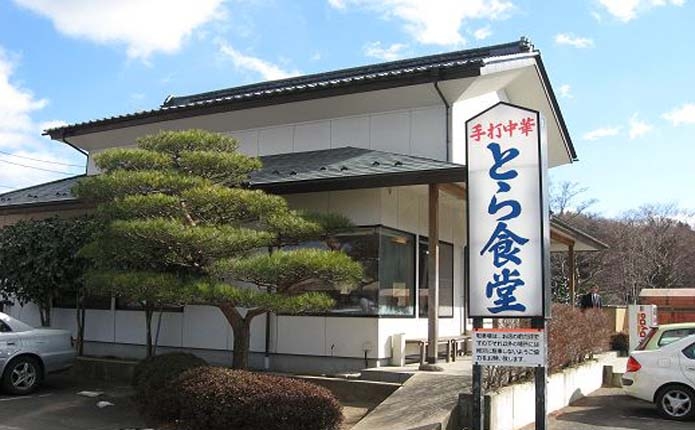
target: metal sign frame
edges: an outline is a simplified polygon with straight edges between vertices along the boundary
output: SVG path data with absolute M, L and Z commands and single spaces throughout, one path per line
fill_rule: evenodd
M 487 314 L 479 315 L 472 313 L 474 309 L 471 302 L 471 289 L 481 287 L 471 282 L 471 261 L 470 248 L 465 265 L 469 268 L 466 272 L 466 307 L 469 311 L 469 317 L 474 318 L 478 317 L 487 318 L 534 318 L 539 317 L 550 318 L 550 255 L 549 250 L 550 244 L 549 215 L 547 183 L 547 155 L 544 128 L 545 130 L 544 120 L 539 111 L 506 102 L 499 102 L 494 105 L 482 111 L 466 121 L 466 145 L 465 149 L 466 163 L 468 168 L 466 216 L 466 231 L 467 245 L 471 248 L 470 236 L 471 232 L 470 195 L 476 191 L 470 185 L 470 175 L 469 148 L 470 143 L 469 124 L 499 106 L 506 106 L 524 111 L 534 116 L 537 125 L 538 175 L 538 204 L 540 216 L 540 253 L 539 257 L 541 261 L 540 270 L 541 289 L 542 293 L 541 302 L 541 310 L 540 314 L 506 315 L 496 316 Z

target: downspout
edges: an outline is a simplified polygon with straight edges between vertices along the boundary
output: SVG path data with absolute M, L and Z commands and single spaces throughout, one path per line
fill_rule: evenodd
M 445 132 L 446 154 L 446 161 L 451 161 L 450 150 L 450 114 L 451 106 L 443 94 L 439 86 L 439 81 L 434 81 L 434 87 L 443 103 L 445 107 Z
M 86 175 L 88 172 L 89 158 L 89 154 L 85 151 L 73 144 L 68 141 L 66 137 L 65 138 L 64 136 L 60 138 L 60 142 L 61 141 L 79 152 L 87 157 L 87 161 L 86 159 L 84 174 Z

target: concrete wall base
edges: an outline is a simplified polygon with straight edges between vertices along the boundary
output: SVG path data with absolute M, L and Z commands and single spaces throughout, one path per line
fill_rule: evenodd
M 519 429 L 535 421 L 535 387 L 533 382 L 528 382 L 505 387 L 496 392 L 486 395 L 484 418 L 488 430 L 514 430 Z M 610 354 L 575 367 L 566 369 L 562 372 L 550 376 L 547 386 L 547 412 L 549 413 L 560 409 L 600 388 L 604 383 L 604 361 L 610 358 Z M 469 393 L 459 395 L 459 415 L 463 428 L 471 428 L 472 408 L 472 399 Z M 613 379 L 613 372 L 611 367 L 609 381 Z
M 347 357 L 313 356 L 307 355 L 275 354 L 271 353 L 266 367 L 265 353 L 249 352 L 249 368 L 257 370 L 267 370 L 276 372 L 289 373 L 332 375 L 356 371 L 370 367 L 379 367 L 388 365 L 389 359 L 370 359 Z M 146 356 L 146 347 L 143 345 L 99 342 L 85 342 L 85 355 L 97 357 L 131 360 L 140 360 Z M 165 347 L 159 346 L 156 353 L 179 351 L 190 352 L 204 359 L 211 364 L 230 367 L 232 365 L 233 351 L 224 350 L 198 349 Z

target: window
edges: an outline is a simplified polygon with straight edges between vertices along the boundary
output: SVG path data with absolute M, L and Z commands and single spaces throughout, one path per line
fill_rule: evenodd
M 454 317 L 454 308 L 453 304 L 454 296 L 453 280 L 454 276 L 454 267 L 453 269 L 454 258 L 453 245 L 439 241 L 439 317 Z M 419 309 L 419 317 L 427 317 L 428 313 L 428 287 L 429 283 L 428 270 L 428 239 L 421 236 L 419 246 L 419 287 L 418 291 Z
M 3 333 L 12 332 L 11 328 L 5 323 L 2 321 L 0 321 L 0 333 Z
M 682 353 L 688 358 L 694 360 L 695 360 L 695 343 L 692 344 L 684 349 L 683 349 Z
M 682 329 L 667 330 L 663 333 L 660 338 L 658 342 L 659 347 L 667 345 L 682 338 L 695 333 L 695 328 L 686 328 Z
M 341 250 L 363 266 L 364 273 L 361 282 L 356 286 L 333 284 L 316 280 L 305 284 L 301 291 L 319 291 L 335 299 L 335 307 L 326 313 L 333 315 L 358 316 L 372 315 L 377 316 L 414 316 L 415 272 L 415 235 L 383 227 L 356 228 L 353 232 L 339 234 L 329 239 L 328 244 L 321 242 L 308 242 L 299 246 L 305 247 Z

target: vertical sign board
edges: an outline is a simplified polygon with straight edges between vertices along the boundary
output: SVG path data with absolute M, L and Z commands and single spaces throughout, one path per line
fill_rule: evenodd
M 468 211 L 469 278 L 468 283 L 468 302 L 469 316 L 482 318 L 549 317 L 549 211 L 547 205 L 547 148 L 545 126 L 539 112 L 501 102 L 467 121 Z
M 628 310 L 629 314 L 628 318 L 629 330 L 629 350 L 634 351 L 639 344 L 646 336 L 652 327 L 658 327 L 657 309 L 657 305 L 629 305 Z
M 547 194 L 547 147 L 545 123 L 539 112 L 507 103 L 501 102 L 466 121 L 466 162 L 468 170 L 467 193 L 468 276 L 467 289 L 467 306 L 474 323 L 474 349 L 478 351 L 473 367 L 473 427 L 483 429 L 482 365 L 518 365 L 535 367 L 536 405 L 536 430 L 547 429 L 546 399 L 547 357 L 545 319 L 550 316 L 549 250 L 550 246 L 549 217 Z M 485 333 L 482 328 L 483 318 L 531 318 L 535 333 L 508 332 L 506 337 L 500 333 Z M 542 348 L 531 348 L 528 343 L 542 344 Z M 529 340 L 524 337 L 535 337 L 534 341 Z

